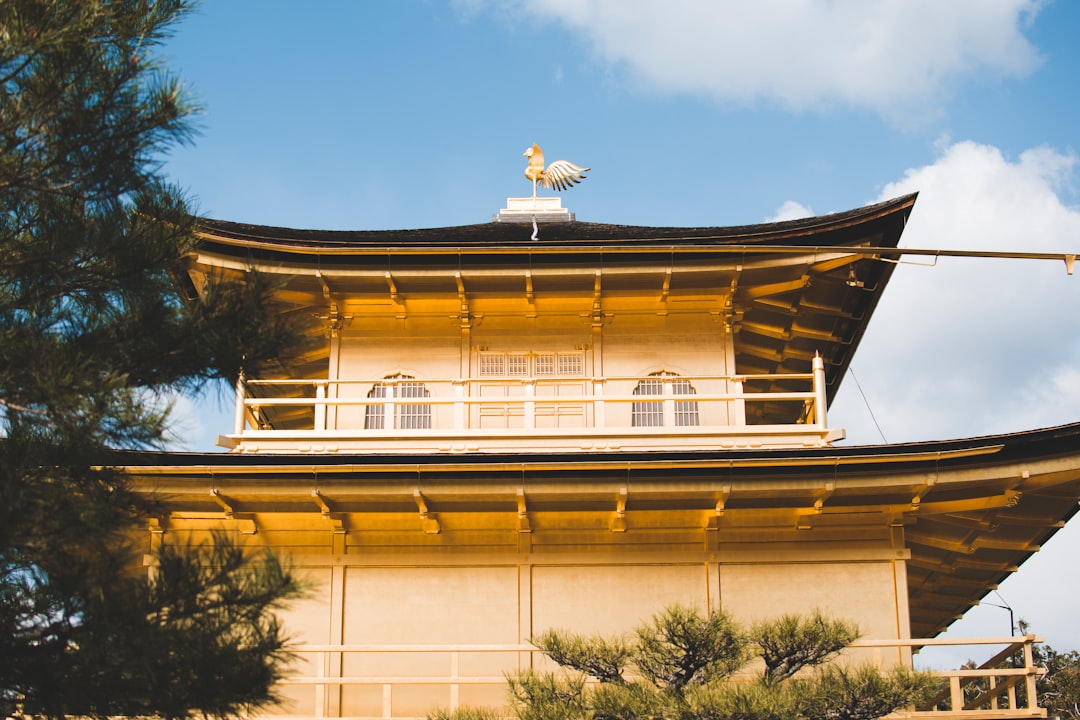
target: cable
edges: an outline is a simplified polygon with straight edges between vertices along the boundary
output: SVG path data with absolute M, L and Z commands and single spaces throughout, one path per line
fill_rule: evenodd
M 853 368 L 849 365 L 848 372 L 854 381 L 866 408 L 884 444 L 889 444 L 883 433 L 869 404 L 865 394 L 854 372 Z

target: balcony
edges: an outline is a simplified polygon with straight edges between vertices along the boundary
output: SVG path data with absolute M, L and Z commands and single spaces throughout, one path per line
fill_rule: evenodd
M 556 452 L 639 450 L 672 451 L 820 447 L 842 438 L 844 432 L 827 427 L 825 375 L 821 358 L 815 358 L 811 373 L 723 376 L 658 373 L 643 377 L 592 376 L 441 378 L 390 377 L 346 380 L 239 380 L 233 434 L 219 438 L 219 444 L 237 452 L 396 453 Z M 787 415 L 799 421 L 788 424 L 760 424 L 747 419 L 764 415 L 760 408 L 788 406 Z

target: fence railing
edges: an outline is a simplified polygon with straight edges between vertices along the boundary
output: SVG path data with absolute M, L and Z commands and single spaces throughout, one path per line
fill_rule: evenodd
M 415 705 L 404 700 L 410 687 L 445 688 L 439 707 L 450 710 L 470 703 L 462 702 L 463 688 L 474 686 L 506 687 L 506 673 L 533 667 L 553 667 L 540 651 L 530 644 L 330 645 L 305 644 L 294 649 L 297 656 L 307 659 L 307 672 L 295 674 L 281 684 L 286 687 L 313 688 L 311 714 L 296 714 L 289 717 L 419 718 L 425 715 L 395 712 L 396 707 Z M 1036 680 L 1044 670 L 1034 665 L 1032 646 L 1042 638 L 1027 636 L 963 639 L 859 640 L 849 646 L 859 662 L 867 659 L 883 668 L 910 664 L 912 648 L 935 646 L 997 647 L 998 653 L 977 667 L 951 670 L 929 669 L 942 680 L 940 693 L 918 706 L 898 711 L 890 718 L 969 718 L 981 720 L 1046 717 L 1046 711 L 1037 705 Z M 357 713 L 344 698 L 348 689 L 367 688 L 367 712 Z M 367 656 L 366 673 L 350 672 L 349 657 Z M 405 671 L 423 665 L 424 672 Z
M 783 416 L 792 420 L 779 426 L 797 432 L 823 434 L 827 429 L 824 368 L 820 358 L 815 358 L 813 372 L 765 375 L 697 375 L 603 376 L 431 378 L 395 377 L 341 380 L 269 380 L 241 378 L 237 385 L 234 437 L 249 437 L 282 430 L 320 435 L 345 433 L 355 437 L 400 439 L 408 435 L 453 435 L 458 437 L 525 434 L 570 435 L 581 432 L 644 435 L 663 433 L 693 434 L 752 432 L 763 424 L 759 418 L 771 414 L 754 410 L 785 405 Z

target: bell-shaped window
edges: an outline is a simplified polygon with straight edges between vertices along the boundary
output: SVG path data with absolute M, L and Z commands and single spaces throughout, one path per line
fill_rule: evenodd
M 416 400 L 430 397 L 430 393 L 423 383 L 415 380 L 412 376 L 398 374 L 386 377 L 383 382 L 375 383 L 367 395 L 368 398 L 379 399 L 383 401 L 366 405 L 364 429 L 387 429 L 386 425 L 387 407 L 393 407 L 394 425 L 395 429 L 431 429 L 431 404 Z
M 665 402 L 669 397 L 676 398 L 695 395 L 696 391 L 689 381 L 669 372 L 661 371 L 650 375 L 647 379 L 640 381 L 633 391 L 633 395 L 647 397 L 651 399 L 634 401 L 632 405 L 632 427 L 662 427 L 668 424 L 680 427 L 699 425 L 699 413 L 697 400 L 673 399 L 670 406 L 673 416 L 665 423 Z

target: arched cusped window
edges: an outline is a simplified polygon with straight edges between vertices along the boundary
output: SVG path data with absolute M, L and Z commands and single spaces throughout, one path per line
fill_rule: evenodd
M 412 400 L 430 397 L 430 393 L 422 382 L 417 381 L 411 376 L 399 374 L 385 377 L 386 382 L 377 382 L 367 394 L 367 398 Z M 393 402 L 395 421 L 393 427 L 397 429 L 431 429 L 431 407 L 430 403 L 405 402 Z M 366 405 L 364 429 L 386 429 L 386 403 Z
M 659 399 L 633 401 L 632 406 L 632 427 L 663 427 L 665 423 L 664 400 L 659 398 L 669 395 L 678 397 L 682 396 L 695 395 L 696 391 L 688 380 L 677 377 L 674 373 L 660 371 L 639 382 L 633 391 L 633 395 L 655 397 Z M 697 400 L 675 400 L 673 404 L 674 417 L 670 420 L 673 425 L 678 427 L 699 426 L 699 413 Z

